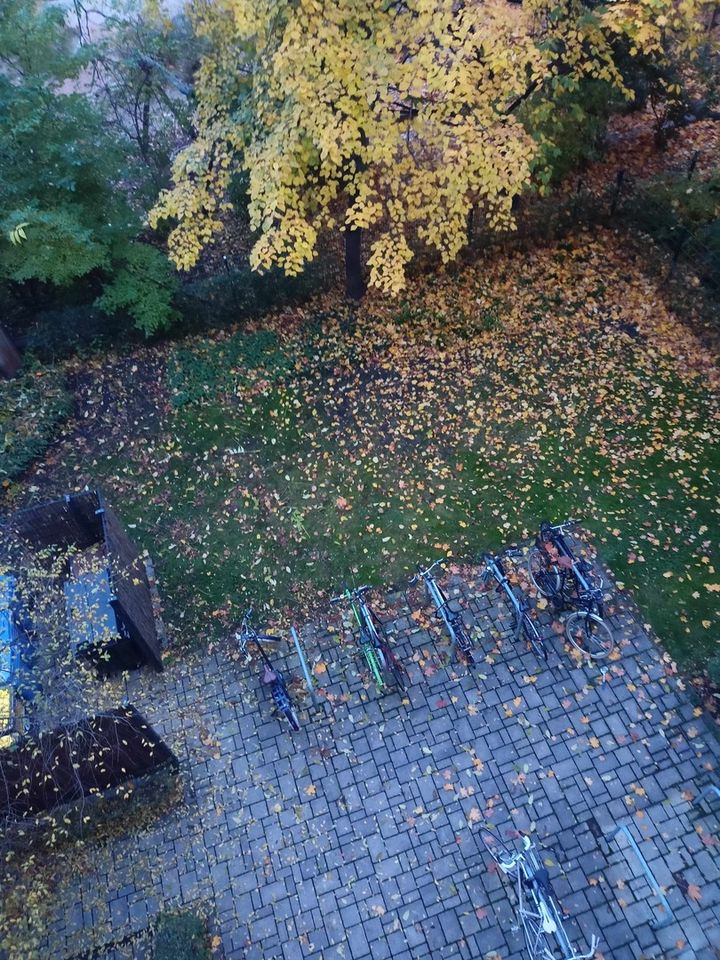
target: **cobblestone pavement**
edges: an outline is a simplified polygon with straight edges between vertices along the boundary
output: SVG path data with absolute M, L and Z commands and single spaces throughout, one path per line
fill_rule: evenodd
M 703 714 L 628 605 L 617 604 L 611 623 L 620 640 L 620 656 L 605 671 L 573 661 L 556 635 L 546 668 L 512 638 L 509 612 L 495 594 L 478 594 L 454 577 L 452 593 L 462 598 L 468 621 L 482 627 L 481 647 L 488 657 L 474 672 L 439 667 L 435 622 L 411 616 L 403 595 L 391 598 L 398 651 L 410 665 L 412 682 L 404 701 L 396 692 L 379 698 L 359 672 L 352 647 L 339 644 L 337 631 L 304 630 L 309 653 L 326 664 L 326 698 L 316 712 L 304 708 L 302 732 L 291 736 L 274 718 L 257 674 L 222 648 L 169 667 L 162 676 L 139 672 L 129 683 L 128 696 L 175 749 L 181 762 L 185 802 L 150 828 L 97 850 L 92 871 L 65 890 L 47 956 L 66 959 L 93 945 L 104 960 L 145 957 L 144 933 L 159 908 L 198 907 L 208 913 L 218 957 L 266 960 L 420 960 L 458 957 L 512 960 L 526 955 L 515 921 L 511 884 L 488 864 L 477 831 L 487 821 L 501 834 L 531 829 L 568 914 L 571 937 L 582 950 L 593 931 L 599 933 L 604 958 L 670 958 L 704 960 L 720 957 L 720 798 L 698 799 L 705 785 L 720 781 L 713 720 Z M 608 843 L 607 835 L 619 823 L 627 824 L 672 906 L 673 920 L 661 908 L 625 839 Z M 654 930 L 653 919 L 671 921 Z

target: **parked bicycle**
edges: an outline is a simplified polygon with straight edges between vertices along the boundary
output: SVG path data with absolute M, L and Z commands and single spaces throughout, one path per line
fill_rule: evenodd
M 615 647 L 612 632 L 604 619 L 602 579 L 588 561 L 576 557 L 566 537 L 570 528 L 577 525 L 581 521 L 570 519 L 554 526 L 548 520 L 542 521 L 535 545 L 528 554 L 528 570 L 532 581 L 540 593 L 552 601 L 558 611 L 570 608 L 574 610 L 565 622 L 565 630 L 568 641 L 581 653 L 593 659 L 605 659 Z
M 552 886 L 548 870 L 539 862 L 535 846 L 528 835 L 522 836 L 522 849 L 513 848 L 503 842 L 496 834 L 482 829 L 481 838 L 486 849 L 500 870 L 515 882 L 516 887 L 518 920 L 524 935 L 529 957 L 534 960 L 590 960 L 595 954 L 600 940 L 593 934 L 590 940 L 588 952 L 583 953 L 576 952 L 562 923 L 568 919 Z
M 250 624 L 253 612 L 251 607 L 244 616 L 240 629 L 234 633 L 241 652 L 246 654 L 248 643 L 253 644 L 264 662 L 264 669 L 261 679 L 263 685 L 269 687 L 273 702 L 277 713 L 286 719 L 293 731 L 299 731 L 300 725 L 297 711 L 288 690 L 288 686 L 282 673 L 274 667 L 262 645 L 263 642 L 281 642 L 281 637 L 265 634 L 259 634 Z
M 544 640 L 536 624 L 529 614 L 530 605 L 524 597 L 518 597 L 507 576 L 503 560 L 507 557 L 515 557 L 522 556 L 522 551 L 515 548 L 509 548 L 497 554 L 484 553 L 482 559 L 485 565 L 485 569 L 481 576 L 481 582 L 486 585 L 492 577 L 497 583 L 496 592 L 505 594 L 514 612 L 515 620 L 515 638 L 516 642 L 523 634 L 529 643 L 536 655 L 546 660 L 548 656 Z
M 436 615 L 443 622 L 451 641 L 451 646 L 448 661 L 452 660 L 453 653 L 458 650 L 468 666 L 472 668 L 475 664 L 473 652 L 473 642 L 464 624 L 461 612 L 454 610 L 450 607 L 450 602 L 432 574 L 433 569 L 443 563 L 439 559 L 425 569 L 418 563 L 417 568 L 417 574 L 410 579 L 409 584 L 414 584 L 423 581 L 429 598 L 435 607 Z
M 348 603 L 358 627 L 357 641 L 372 678 L 379 692 L 383 692 L 392 683 L 403 692 L 407 686 L 407 670 L 391 649 L 383 624 L 364 599 L 364 595 L 372 588 L 368 586 L 361 586 L 351 590 L 346 587 L 342 594 L 329 600 L 333 604 Z

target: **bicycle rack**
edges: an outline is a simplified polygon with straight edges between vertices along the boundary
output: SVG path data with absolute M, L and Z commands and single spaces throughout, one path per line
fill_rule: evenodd
M 714 784 L 708 784 L 695 800 L 694 802 L 697 806 L 702 802 L 705 797 L 709 795 L 714 794 L 720 798 L 720 787 Z
M 291 625 L 290 630 L 298 656 L 306 685 L 315 706 L 319 703 L 318 698 L 315 692 L 315 685 L 301 645 L 299 636 L 295 627 Z
M 638 860 L 645 876 L 654 893 L 660 901 L 666 913 L 662 920 L 652 919 L 649 926 L 658 931 L 674 921 L 674 915 L 671 907 L 666 897 L 663 893 L 637 843 L 626 824 L 619 824 L 606 839 L 608 844 L 620 833 L 626 837 Z

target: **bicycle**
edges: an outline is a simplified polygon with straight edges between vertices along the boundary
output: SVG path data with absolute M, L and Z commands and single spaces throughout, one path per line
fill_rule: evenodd
M 260 634 L 249 625 L 253 612 L 252 608 L 246 612 L 239 630 L 235 632 L 235 638 L 238 642 L 241 653 L 245 653 L 249 642 L 254 644 L 261 656 L 265 664 L 261 682 L 265 686 L 269 686 L 271 695 L 277 713 L 286 719 L 292 730 L 296 732 L 300 730 L 300 723 L 296 709 L 288 690 L 286 682 L 282 673 L 274 668 L 262 645 L 262 641 L 281 642 L 281 637 L 265 634 Z
M 536 542 L 528 556 L 528 572 L 533 583 L 541 594 L 552 601 L 558 611 L 572 607 L 575 611 L 565 620 L 565 630 L 568 641 L 582 654 L 596 660 L 606 658 L 613 650 L 615 643 L 610 629 L 604 619 L 603 596 L 603 581 L 588 561 L 577 558 L 565 538 L 569 528 L 578 525 L 579 520 L 570 519 L 555 525 L 546 520 L 542 521 Z
M 461 613 L 451 609 L 448 599 L 432 574 L 432 570 L 437 566 L 442 564 L 443 560 L 437 560 L 424 570 L 420 564 L 416 565 L 418 573 L 409 580 L 411 585 L 423 580 L 430 600 L 435 607 L 437 617 L 442 620 L 451 641 L 451 647 L 448 662 L 452 659 L 453 652 L 458 649 L 470 669 L 475 665 L 475 659 L 473 653 L 473 642 L 465 627 Z
M 527 948 L 531 960 L 558 960 L 557 948 L 561 951 L 561 960 L 589 960 L 595 955 L 600 939 L 593 934 L 590 939 L 588 953 L 576 952 L 563 926 L 563 921 L 568 919 L 552 886 L 548 870 L 540 862 L 535 852 L 536 848 L 528 835 L 522 835 L 522 850 L 514 849 L 506 845 L 493 833 L 487 830 L 481 830 L 481 838 L 486 849 L 500 870 L 516 883 L 517 909 Z
M 390 647 L 383 624 L 365 601 L 364 594 L 373 588 L 366 586 L 361 586 L 351 590 L 346 587 L 339 596 L 331 598 L 330 603 L 334 605 L 344 602 L 349 604 L 358 626 L 357 640 L 371 676 L 379 692 L 383 692 L 388 685 L 388 680 L 403 692 L 407 687 L 407 671 Z
M 528 601 L 523 598 L 518 598 L 507 577 L 503 563 L 504 557 L 511 557 L 522 556 L 522 551 L 515 548 L 509 548 L 497 554 L 483 553 L 482 560 L 485 565 L 485 570 L 481 576 L 481 583 L 487 584 L 491 577 L 495 579 L 497 583 L 496 592 L 505 594 L 513 609 L 515 618 L 515 641 L 523 634 L 537 656 L 547 661 L 548 655 L 543 638 L 535 623 L 528 613 L 530 607 Z

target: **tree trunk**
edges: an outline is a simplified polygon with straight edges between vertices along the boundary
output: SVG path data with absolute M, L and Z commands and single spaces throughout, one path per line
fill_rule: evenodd
M 349 299 L 360 300 L 364 295 L 366 288 L 363 277 L 361 251 L 361 229 L 354 229 L 348 228 L 345 232 L 345 259 L 346 295 Z
M 0 326 L 0 375 L 9 379 L 15 376 L 21 364 L 21 359 L 19 354 L 12 342 Z

